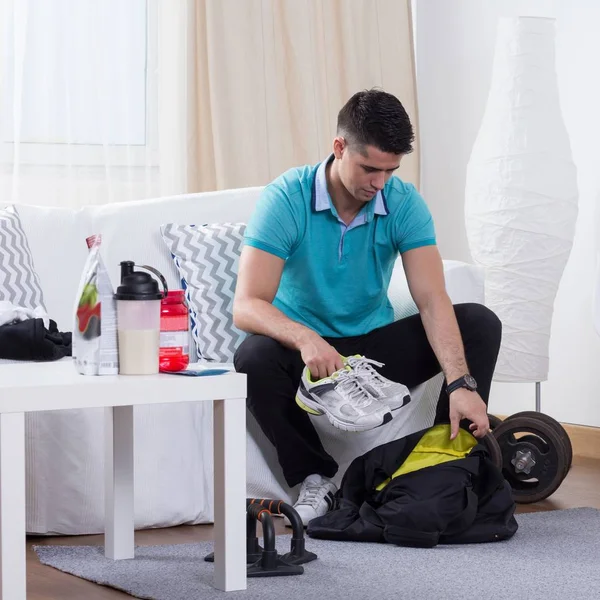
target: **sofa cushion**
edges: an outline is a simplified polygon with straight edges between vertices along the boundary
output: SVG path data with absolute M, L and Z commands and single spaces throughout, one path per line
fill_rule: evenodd
M 2 250 L 0 257 L 0 301 L 7 301 L 17 306 L 32 309 L 41 308 L 45 310 L 42 290 L 39 279 L 34 267 L 33 259 L 28 242 L 15 206 L 9 206 L 0 210 L 0 246 Z
M 172 255 L 181 278 L 190 311 L 192 335 L 196 346 L 198 356 L 205 360 L 221 362 L 232 362 L 235 350 L 245 335 L 233 325 L 233 301 L 239 260 L 245 227 L 242 223 L 225 223 L 196 226 L 168 224 L 161 227 L 161 233 Z

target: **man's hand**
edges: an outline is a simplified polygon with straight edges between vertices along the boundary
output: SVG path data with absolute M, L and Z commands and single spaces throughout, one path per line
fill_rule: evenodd
M 314 332 L 306 341 L 301 344 L 299 348 L 301 353 L 302 360 L 309 369 L 314 380 L 321 379 L 344 367 L 342 358 L 335 348 L 328 343 L 321 337 Z
M 487 408 L 484 402 L 481 398 L 478 393 L 463 388 L 459 388 L 450 394 L 450 401 L 449 410 L 451 425 L 451 441 L 457 437 L 459 429 L 459 424 L 462 419 L 467 419 L 472 422 L 469 428 L 475 437 L 482 438 L 489 432 L 489 420 L 487 414 Z

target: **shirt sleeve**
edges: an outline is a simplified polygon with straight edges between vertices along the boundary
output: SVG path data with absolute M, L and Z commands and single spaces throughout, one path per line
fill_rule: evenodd
M 436 237 L 433 219 L 428 207 L 423 198 L 415 188 L 411 185 L 412 189 L 407 199 L 403 210 L 399 211 L 397 217 L 395 224 L 395 237 L 397 249 L 399 253 L 403 253 L 409 250 L 424 246 L 436 244 Z
M 286 191 L 274 184 L 270 184 L 263 190 L 245 230 L 244 239 L 245 244 L 273 254 L 285 260 L 289 257 L 296 245 L 299 233 L 298 220 L 294 212 L 294 206 Z

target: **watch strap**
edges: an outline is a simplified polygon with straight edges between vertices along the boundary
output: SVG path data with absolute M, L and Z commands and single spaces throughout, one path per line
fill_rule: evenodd
M 463 387 L 467 389 L 470 389 L 465 380 L 465 376 L 463 376 L 458 379 L 454 381 L 447 385 L 446 390 L 449 396 L 452 392 L 458 389 Z

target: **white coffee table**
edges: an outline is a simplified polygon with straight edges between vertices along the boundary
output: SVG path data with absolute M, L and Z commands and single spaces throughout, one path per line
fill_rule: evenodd
M 191 377 L 162 374 L 147 376 L 82 376 L 77 373 L 70 358 L 53 363 L 0 364 L 0 600 L 26 600 L 26 564 L 25 455 L 24 412 L 105 407 L 106 497 L 105 530 L 105 555 L 113 560 L 134 558 L 133 453 L 133 406 L 139 404 L 160 404 L 182 402 L 214 401 L 214 425 L 215 587 L 227 591 L 246 589 L 246 549 L 245 536 L 246 488 L 246 375 L 236 373 L 199 377 Z

